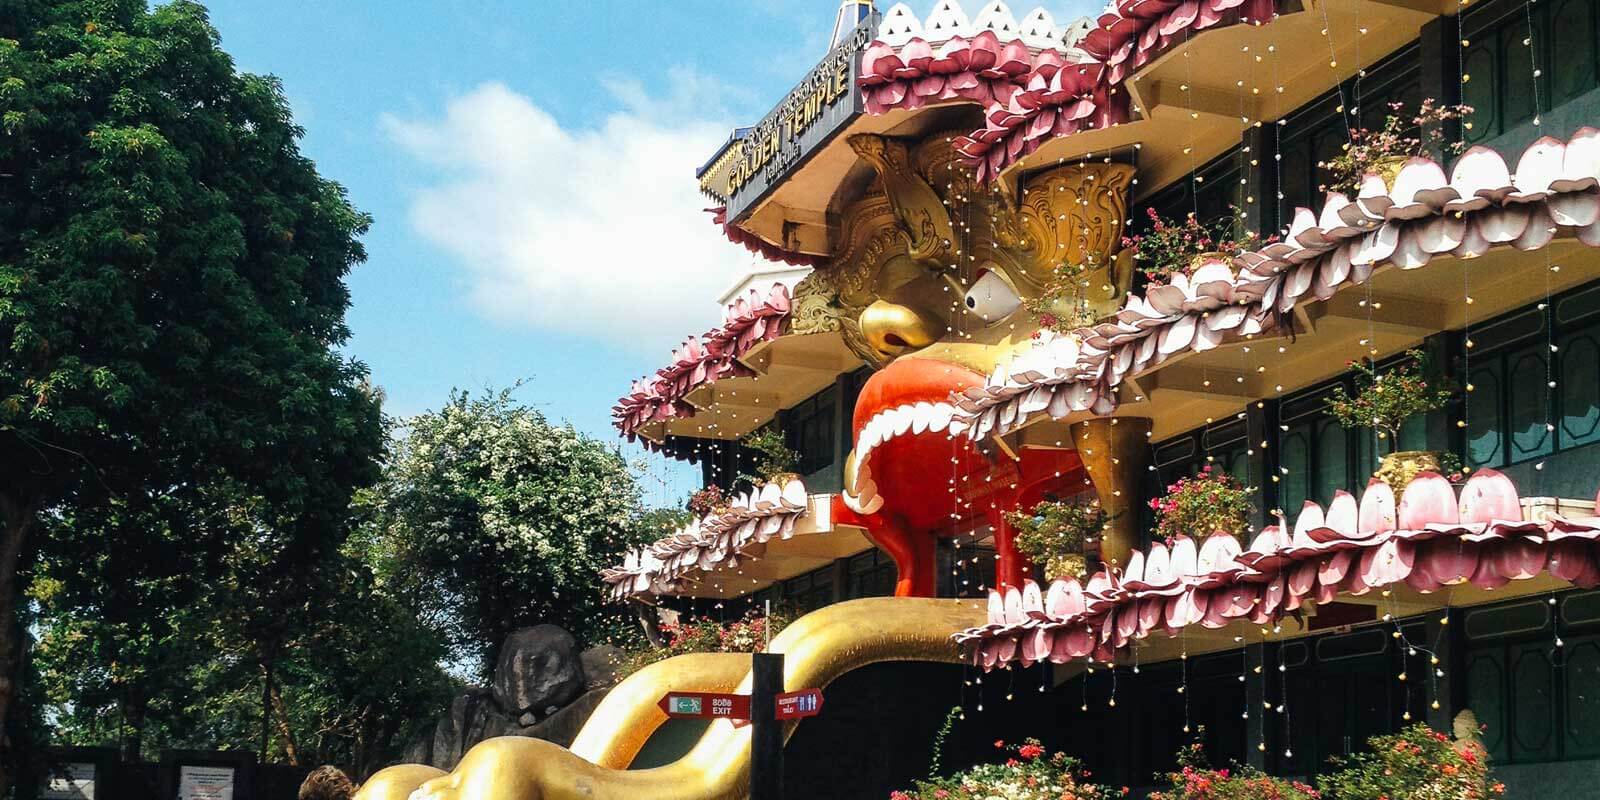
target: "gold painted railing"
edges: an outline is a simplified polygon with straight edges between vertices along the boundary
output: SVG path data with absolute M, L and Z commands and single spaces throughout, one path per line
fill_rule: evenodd
M 665 717 L 656 704 L 665 693 L 676 690 L 750 691 L 749 658 L 737 655 L 717 654 L 675 657 L 651 666 L 626 679 L 599 706 L 569 750 L 543 740 L 506 736 L 485 741 L 471 749 L 449 774 L 414 765 L 391 767 L 373 776 L 356 795 L 356 800 L 672 800 L 736 800 L 747 795 L 751 731 L 724 720 L 714 721 L 695 747 L 681 759 L 663 767 L 627 771 L 626 766 Z M 949 640 L 951 633 L 982 623 L 986 611 L 974 601 L 920 598 L 869 598 L 832 605 L 798 619 L 772 641 L 771 651 L 785 654 L 785 690 L 825 686 L 849 670 L 886 661 L 959 662 L 959 654 Z M 796 723 L 789 723 L 784 736 L 791 734 Z

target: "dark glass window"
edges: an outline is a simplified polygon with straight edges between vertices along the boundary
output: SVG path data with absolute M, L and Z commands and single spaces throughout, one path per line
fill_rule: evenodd
M 1484 742 L 1496 763 L 1521 763 L 1594 758 L 1600 751 L 1600 646 L 1594 611 L 1600 592 L 1569 592 L 1560 598 L 1559 611 L 1553 615 L 1545 599 L 1515 602 L 1466 612 L 1465 690 L 1467 703 L 1484 726 Z
M 1597 0 L 1558 0 L 1550 5 L 1496 0 L 1467 8 L 1461 25 L 1469 43 L 1463 52 L 1463 72 L 1470 77 L 1463 86 L 1463 102 L 1476 109 L 1466 139 L 1473 142 L 1488 140 L 1532 119 L 1536 114 L 1577 97 L 1599 86 L 1600 64 L 1597 60 Z
M 811 398 L 796 405 L 785 413 L 786 420 L 784 427 L 788 446 L 800 454 L 798 471 L 804 475 L 812 474 L 833 464 L 838 436 L 838 393 L 836 387 L 829 387 Z
M 1471 331 L 1475 346 L 1468 351 L 1469 373 L 1467 455 L 1471 465 L 1497 467 L 1514 464 L 1600 441 L 1600 312 L 1600 287 L 1577 290 L 1555 300 L 1549 309 L 1533 308 L 1515 312 Z

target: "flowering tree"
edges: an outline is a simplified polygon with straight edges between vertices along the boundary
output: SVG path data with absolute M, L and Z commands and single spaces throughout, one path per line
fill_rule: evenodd
M 1065 556 L 1084 556 L 1088 544 L 1100 537 L 1109 519 L 1097 501 L 1078 503 L 1063 501 L 1042 501 L 1028 511 L 1012 511 L 1005 514 L 1006 520 L 1016 532 L 1014 541 L 1017 550 L 1035 563 L 1045 566 L 1050 577 L 1063 577 L 1071 574 Z
M 1186 272 L 1195 257 L 1208 253 L 1217 253 L 1231 257 L 1254 249 L 1276 237 L 1263 240 L 1256 232 L 1248 230 L 1243 217 L 1237 208 L 1230 207 L 1229 213 L 1210 222 L 1200 222 L 1192 211 L 1180 221 L 1175 222 L 1165 219 L 1152 207 L 1146 210 L 1152 226 L 1148 233 L 1123 237 L 1123 247 L 1131 249 L 1138 268 L 1152 281 L 1167 280 L 1175 273 Z
M 1345 428 L 1366 427 L 1378 430 L 1379 438 L 1385 440 L 1387 452 L 1397 451 L 1400 429 L 1411 416 L 1445 407 L 1453 395 L 1450 389 L 1426 378 L 1428 364 L 1425 351 L 1413 349 L 1406 352 L 1403 363 L 1380 372 L 1370 360 L 1350 362 L 1356 380 L 1356 394 L 1350 395 L 1342 386 L 1335 389 L 1328 402 L 1328 410 Z
M 1168 541 L 1179 535 L 1202 537 L 1218 531 L 1238 537 L 1247 531 L 1254 488 L 1244 486 L 1234 477 L 1206 464 L 1196 476 L 1182 478 L 1167 487 L 1166 495 L 1149 500 L 1149 504 L 1157 519 L 1156 536 Z
M 1090 782 L 1091 774 L 1076 760 L 1062 753 L 1049 754 L 1037 739 L 1027 739 L 1021 746 L 1007 746 L 1003 740 L 995 742 L 995 747 L 1008 756 L 1003 763 L 981 765 L 955 775 L 916 782 L 916 789 L 891 792 L 890 800 L 991 800 L 999 797 L 1005 800 L 1058 800 L 1063 797 L 1078 800 L 1107 800 L 1128 795 L 1129 788 L 1113 789 Z
M 1352 130 L 1341 154 L 1318 165 L 1329 171 L 1333 182 L 1324 188 L 1351 191 L 1358 189 L 1365 174 L 1383 172 L 1384 161 L 1426 155 L 1431 151 L 1449 155 L 1459 154 L 1465 146 L 1464 142 L 1447 136 L 1445 123 L 1470 117 L 1473 108 L 1465 105 L 1438 105 L 1433 98 L 1422 101 L 1416 114 L 1408 118 L 1402 112 L 1404 103 L 1392 102 L 1383 128 L 1375 130 L 1360 128 Z
M 1063 263 L 1056 266 L 1037 297 L 1026 300 L 1025 306 L 1038 316 L 1041 329 L 1064 333 L 1094 324 L 1095 316 L 1086 299 L 1086 294 L 1089 287 L 1088 276 L 1095 265 L 1093 261 L 1080 264 Z M 1033 337 L 1039 338 L 1037 331 Z
M 637 484 L 616 447 L 582 435 L 569 426 L 551 425 L 538 411 L 518 404 L 506 389 L 474 397 L 457 391 L 442 408 L 407 419 L 381 483 L 362 500 L 368 548 L 384 582 L 409 598 L 464 651 L 486 656 L 483 666 L 493 665 L 497 648 L 511 630 L 546 622 L 564 627 L 585 643 L 599 640 L 606 625 L 620 619 L 603 606 L 596 575 L 619 560 L 627 548 L 659 537 L 661 524 L 641 512 Z

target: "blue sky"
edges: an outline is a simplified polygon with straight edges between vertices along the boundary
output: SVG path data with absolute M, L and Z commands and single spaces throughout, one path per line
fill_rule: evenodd
M 692 173 L 735 125 L 757 121 L 825 52 L 836 6 L 835 0 L 651 0 L 579 2 L 484 0 L 211 0 L 212 20 L 241 70 L 278 75 L 305 134 L 302 150 L 377 220 L 366 241 L 370 261 L 353 274 L 352 350 L 387 393 L 389 414 L 407 415 L 438 406 L 452 387 L 504 386 L 524 379 L 519 398 L 592 434 L 614 440 L 608 409 L 631 381 L 663 365 L 676 342 L 721 320 L 715 300 L 750 263 L 744 251 L 723 241 L 701 211 Z M 671 503 L 695 482 L 694 471 L 652 460 L 646 476 L 651 499 Z M 911 4 L 925 15 L 933 0 Z
M 389 413 L 403 415 L 439 406 L 451 387 L 501 386 L 526 379 L 518 398 L 589 433 L 614 441 L 608 410 L 630 381 L 663 365 L 676 340 L 720 320 L 715 300 L 748 259 L 739 249 L 721 242 L 701 213 L 692 172 L 736 123 L 757 119 L 823 53 L 832 19 L 830 0 L 731 2 L 550 2 L 379 0 L 296 1 L 211 0 L 212 20 L 241 70 L 278 75 L 306 134 L 301 147 L 377 221 L 366 239 L 369 261 L 352 275 L 351 349 L 387 392 Z M 655 465 L 651 477 L 673 484 L 656 495 L 686 489 L 693 471 Z

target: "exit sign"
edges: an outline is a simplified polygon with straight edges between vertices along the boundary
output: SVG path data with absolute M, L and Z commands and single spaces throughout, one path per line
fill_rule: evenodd
M 746 695 L 700 692 L 672 692 L 664 696 L 657 705 L 671 718 L 750 720 L 750 697 Z

